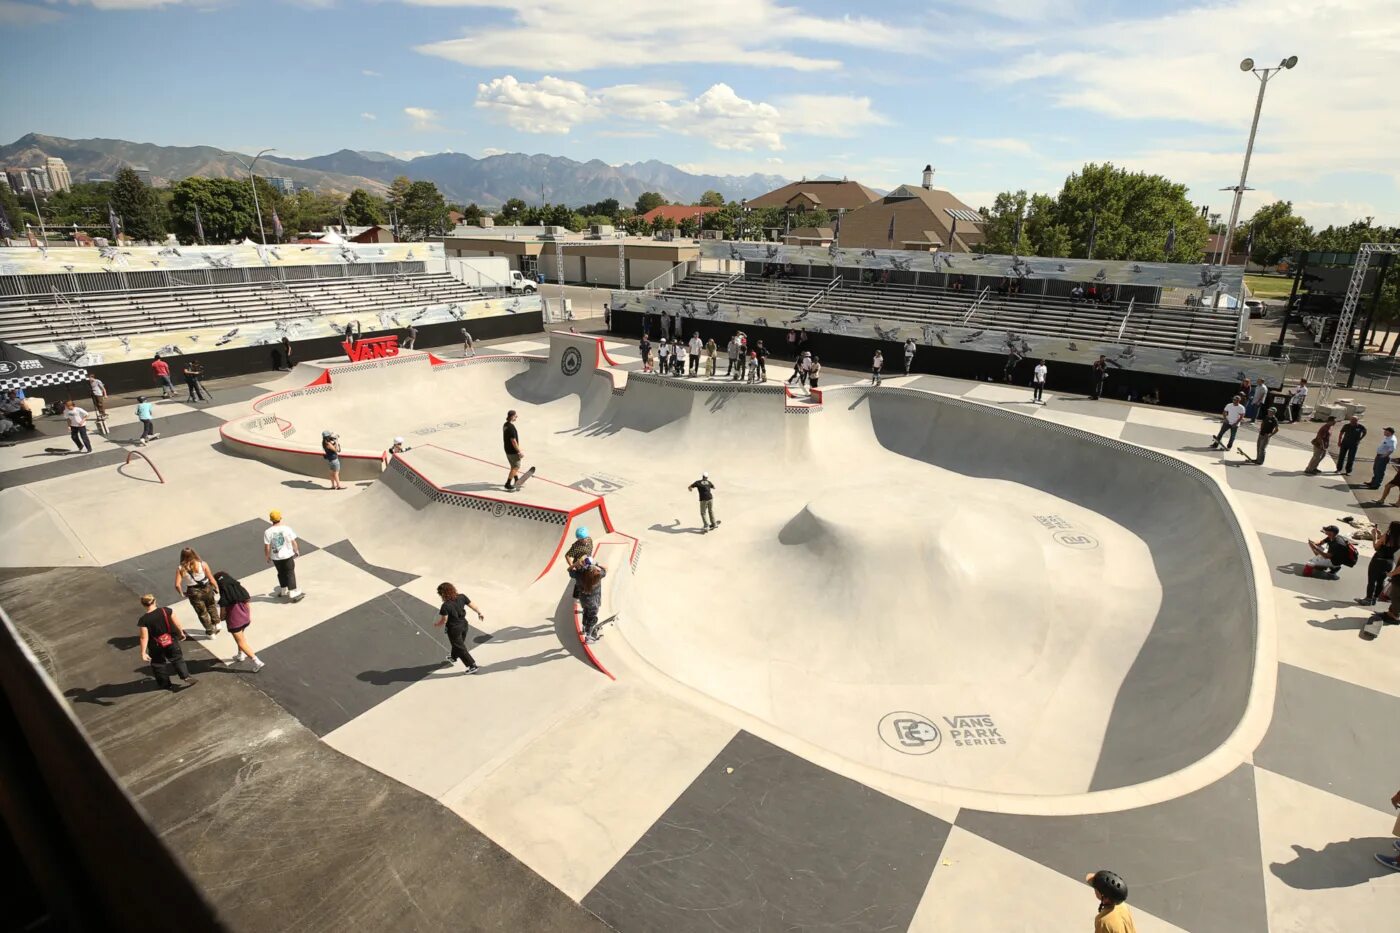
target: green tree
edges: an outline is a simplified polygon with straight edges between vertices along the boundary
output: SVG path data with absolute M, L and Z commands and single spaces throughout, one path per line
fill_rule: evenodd
M 721 207 L 725 205 L 725 200 L 723 196 L 720 192 L 713 190 L 707 190 L 701 196 L 698 203 L 703 206 L 708 206 Z
M 609 198 L 595 203 L 578 206 L 578 212 L 585 216 L 603 216 L 607 218 L 606 223 L 615 223 L 621 211 L 619 203 L 616 198 Z
M 509 198 L 501 207 L 496 216 L 496 221 L 504 225 L 517 225 L 523 223 L 528 206 L 521 198 Z
M 345 200 L 344 211 L 347 225 L 366 226 L 384 223 L 387 219 L 384 201 L 361 188 L 355 188 Z
M 1056 200 L 1055 222 L 1063 227 L 1072 245 L 1072 256 L 1086 257 L 1091 231 L 1097 230 L 1094 239 L 1094 258 L 1128 260 L 1194 262 L 1203 254 L 1207 239 L 1207 223 L 1186 197 L 1186 187 L 1155 174 L 1133 173 L 1109 164 L 1089 164 L 1068 177 Z M 1173 226 L 1176 232 L 1170 257 L 1164 248 Z
M 182 242 L 193 243 L 199 242 L 194 208 L 198 207 L 206 244 L 220 244 L 239 241 L 246 237 L 257 239 L 257 225 L 250 188 L 245 180 L 233 178 L 208 178 L 191 176 L 173 184 L 170 217 L 173 230 Z
M 663 196 L 656 192 L 648 191 L 639 196 L 636 202 L 636 209 L 638 214 L 644 214 L 657 207 L 665 205 L 669 203 Z
M 133 169 L 125 165 L 117 174 L 112 188 L 112 206 L 121 220 L 124 231 L 128 237 L 138 240 L 156 241 L 164 238 L 166 227 L 159 200 L 151 188 L 142 181 Z
M 480 226 L 484 216 L 483 211 L 474 201 L 462 209 L 462 223 L 466 225 Z
M 386 198 L 387 205 L 390 210 L 391 219 L 396 219 L 396 226 L 394 232 L 396 239 L 403 239 L 402 230 L 405 224 L 404 217 L 404 208 L 408 193 L 412 183 L 407 177 L 402 175 L 397 177 L 391 182 Z
M 23 238 L 26 216 L 16 196 L 6 183 L 0 180 L 0 211 L 3 211 L 15 238 Z
M 279 208 L 283 212 L 280 216 L 285 229 L 289 234 L 297 231 L 312 232 L 331 228 L 339 225 L 344 202 L 335 195 L 304 189 L 292 196 L 283 198 Z
M 1313 238 L 1313 232 L 1303 218 L 1294 214 L 1292 202 L 1278 201 L 1260 208 L 1236 233 L 1236 245 L 1232 247 L 1232 252 L 1242 248 L 1252 233 L 1252 244 L 1250 253 L 1252 260 L 1265 266 L 1271 266 L 1307 247 Z
M 399 219 L 405 240 L 423 240 L 431 236 L 441 236 L 447 233 L 451 225 L 445 200 L 435 184 L 429 181 L 417 181 L 410 183 L 402 198 L 402 208 Z
M 997 195 L 991 207 L 982 207 L 979 211 L 985 220 L 982 226 L 984 238 L 983 243 L 979 245 L 978 252 L 997 254 L 1011 254 L 1015 248 L 1015 230 L 1019 218 L 1023 218 L 1030 199 L 1024 189 L 1016 192 L 1002 192 Z

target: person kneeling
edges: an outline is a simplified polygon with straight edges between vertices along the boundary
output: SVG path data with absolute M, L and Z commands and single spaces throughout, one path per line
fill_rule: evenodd
M 1323 527 L 1324 537 L 1318 541 L 1308 540 L 1309 546 L 1315 556 L 1304 565 L 1303 572 L 1305 576 L 1314 576 L 1330 579 L 1337 579 L 1339 570 L 1345 566 L 1355 566 L 1358 554 L 1355 544 L 1340 536 L 1339 528 L 1333 524 Z

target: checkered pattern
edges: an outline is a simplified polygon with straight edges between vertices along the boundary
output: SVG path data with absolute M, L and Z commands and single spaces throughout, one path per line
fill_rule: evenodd
M 0 391 L 8 391 L 22 388 L 26 390 L 51 386 L 69 385 L 75 383 L 87 381 L 87 377 L 81 372 L 76 370 L 67 370 L 29 374 L 22 374 L 5 378 L 0 378 Z

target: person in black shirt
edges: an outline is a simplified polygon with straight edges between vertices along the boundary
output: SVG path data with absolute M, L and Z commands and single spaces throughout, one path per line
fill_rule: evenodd
M 452 583 L 444 582 L 437 587 L 437 593 L 443 601 L 436 626 L 445 626 L 451 648 L 450 652 L 443 663 L 449 665 L 460 659 L 466 668 L 466 673 L 473 674 L 480 670 L 468 650 L 466 639 L 469 628 L 465 613 L 470 607 L 476 614 L 479 621 L 484 621 L 484 614 L 471 601 L 466 595 L 458 592 Z
M 172 683 L 168 667 L 172 665 L 186 686 L 192 686 L 197 682 L 191 676 L 182 654 L 180 644 L 187 636 L 169 607 L 156 607 L 156 596 L 148 594 L 141 597 L 141 604 L 145 612 L 138 620 L 141 659 L 151 664 L 153 674 L 159 688 L 176 692 L 180 690 Z
M 757 367 L 757 382 L 766 382 L 766 360 L 769 354 L 762 340 L 758 340 L 754 350 Z
M 1368 574 L 1366 595 L 1355 600 L 1361 605 L 1374 606 L 1380 597 L 1387 579 L 1395 567 L 1397 553 L 1400 549 L 1400 521 L 1391 521 L 1387 530 L 1383 534 L 1378 526 L 1372 529 L 1375 551 L 1368 564 Z
M 520 472 L 520 467 L 523 457 L 519 442 L 519 435 L 514 423 L 517 417 L 516 410 L 510 410 L 507 414 L 505 423 L 503 427 L 503 438 L 504 450 L 510 466 L 510 470 L 505 486 L 506 491 L 513 490 L 517 478 Z
M 702 472 L 701 478 L 686 488 L 697 491 L 699 498 L 699 505 L 704 533 L 715 528 L 721 523 L 714 518 L 713 507 L 713 494 L 715 487 L 709 478 L 707 472 Z
M 1245 459 L 1256 466 L 1264 463 L 1267 447 L 1271 439 L 1280 429 L 1277 407 L 1270 407 L 1264 414 L 1261 421 L 1256 446 L 1256 458 L 1251 459 L 1245 454 Z
M 1339 443 L 1337 459 L 1337 473 L 1341 475 L 1349 475 L 1353 470 L 1356 456 L 1360 443 L 1367 433 L 1366 427 L 1360 423 L 1357 416 L 1352 415 L 1339 431 Z
M 1102 396 L 1104 387 L 1108 372 L 1108 365 L 1105 355 L 1100 355 L 1098 359 L 1093 363 L 1093 389 L 1090 395 L 1091 399 L 1097 400 Z

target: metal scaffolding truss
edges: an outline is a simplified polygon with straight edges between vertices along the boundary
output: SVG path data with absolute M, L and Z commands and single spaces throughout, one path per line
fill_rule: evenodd
M 1334 388 L 1353 320 L 1360 301 L 1368 268 L 1373 254 L 1400 254 L 1400 243 L 1365 243 L 1358 248 L 1352 276 L 1350 280 L 1331 346 L 1328 354 L 1322 389 L 1322 401 L 1328 399 Z

